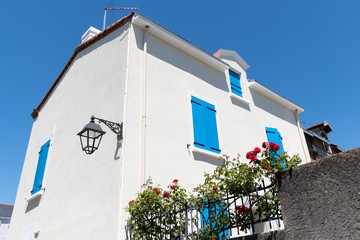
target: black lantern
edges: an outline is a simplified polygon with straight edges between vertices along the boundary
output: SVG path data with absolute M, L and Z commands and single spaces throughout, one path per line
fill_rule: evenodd
M 98 124 L 96 124 L 94 120 L 96 119 L 105 124 L 115 133 L 119 136 L 120 139 L 122 139 L 122 122 L 121 124 L 112 122 L 92 116 L 90 122 L 76 135 L 80 136 L 80 140 L 82 148 L 82 150 L 86 152 L 87 154 L 91 154 L 96 150 L 97 150 L 101 141 L 102 137 L 106 132 L 102 130 L 101 126 Z

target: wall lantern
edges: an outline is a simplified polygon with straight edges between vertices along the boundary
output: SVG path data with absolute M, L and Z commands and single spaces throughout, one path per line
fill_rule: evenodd
M 119 139 L 122 139 L 122 123 L 116 123 L 102 119 L 92 116 L 90 122 L 86 125 L 84 127 L 77 135 L 80 137 L 81 146 L 83 151 L 84 151 L 88 154 L 92 154 L 95 150 L 97 150 L 100 144 L 102 137 L 106 132 L 102 130 L 101 126 L 100 125 L 95 123 L 95 119 L 99 121 L 99 123 L 103 123 L 111 129 L 114 133 L 118 135 Z

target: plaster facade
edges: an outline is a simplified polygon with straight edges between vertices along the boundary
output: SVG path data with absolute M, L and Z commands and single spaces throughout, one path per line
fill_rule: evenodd
M 194 140 L 191 103 L 191 95 L 215 105 L 221 153 L 235 157 L 239 152 L 243 157 L 250 150 L 267 140 L 265 127 L 277 128 L 282 133 L 284 148 L 292 155 L 298 153 L 305 163 L 306 154 L 301 143 L 303 137 L 298 129 L 297 112 L 284 106 L 249 88 L 246 72 L 235 58 L 217 59 L 141 15 L 135 15 L 131 21 L 79 53 L 40 111 L 34 122 L 17 195 L 9 239 L 18 239 L 26 227 L 36 225 L 37 239 L 125 239 L 124 227 L 127 217 L 124 209 L 130 200 L 134 199 L 144 180 L 151 177 L 155 183 L 166 187 L 176 177 L 189 192 L 202 181 L 204 172 L 210 172 L 220 163 L 217 159 L 219 155 L 202 153 L 194 147 Z M 119 143 L 115 135 L 104 126 L 106 133 L 99 148 L 93 155 L 86 155 L 81 149 L 77 134 L 93 114 L 97 117 L 123 123 L 124 138 Z M 33 181 L 41 142 L 50 139 L 51 145 L 43 185 L 45 189 L 40 197 L 27 202 Z M 240 82 L 246 103 L 230 96 L 229 67 L 241 74 Z M 151 27 L 146 29 L 144 22 Z

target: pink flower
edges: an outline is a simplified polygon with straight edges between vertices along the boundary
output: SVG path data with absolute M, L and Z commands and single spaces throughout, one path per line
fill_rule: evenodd
M 175 185 L 171 185 L 171 189 L 176 189 L 176 186 Z
M 163 194 L 164 199 L 165 198 L 168 197 L 169 194 L 166 190 Z
M 132 199 L 129 203 L 129 206 L 135 201 L 133 200 Z
M 256 154 L 261 152 L 261 149 L 258 147 L 256 147 L 255 146 L 254 151 Z
M 218 188 L 214 186 L 213 185 L 213 190 L 216 191 L 218 190 Z
M 267 148 L 268 147 L 268 143 L 267 142 L 263 142 L 262 145 L 263 148 Z
M 240 214 L 247 213 L 248 212 L 248 208 L 244 205 L 240 206 L 237 206 L 236 209 L 239 215 Z
M 178 182 L 178 179 L 174 179 L 173 182 L 176 183 Z

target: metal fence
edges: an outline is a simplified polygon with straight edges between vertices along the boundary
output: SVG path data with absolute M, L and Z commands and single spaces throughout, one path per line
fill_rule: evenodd
M 203 199 L 203 200 L 187 204 L 184 206 L 174 206 L 173 210 L 169 212 L 159 212 L 150 216 L 144 216 L 144 221 L 140 225 L 134 222 L 129 222 L 125 228 L 127 240 L 140 239 L 188 240 L 199 239 L 204 239 L 204 236 L 215 236 L 215 239 L 229 239 L 240 236 L 251 235 L 257 233 L 281 228 L 281 221 L 282 217 L 277 193 L 274 184 L 265 185 L 263 180 L 261 186 L 247 193 L 243 193 L 232 195 L 220 196 L 218 200 Z M 147 234 L 144 236 L 144 229 Z

